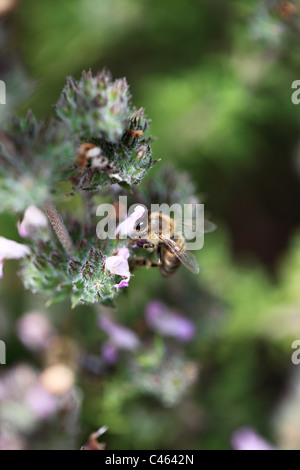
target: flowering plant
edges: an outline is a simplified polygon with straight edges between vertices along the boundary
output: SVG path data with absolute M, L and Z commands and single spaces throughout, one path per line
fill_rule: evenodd
M 151 203 L 175 203 L 195 202 L 194 188 L 185 174 L 178 174 L 170 167 L 162 169 L 155 178 L 138 188 L 145 176 L 157 161 L 152 159 L 151 137 L 147 135 L 149 123 L 144 110 L 133 108 L 126 79 L 113 80 L 106 70 L 94 75 L 84 71 L 79 81 L 69 78 L 55 107 L 57 117 L 45 122 L 39 122 L 30 111 L 21 119 L 12 118 L 1 133 L 0 160 L 0 185 L 1 211 L 9 211 L 15 214 L 18 232 L 23 244 L 0 236 L 0 259 L 1 277 L 4 261 L 11 259 L 21 259 L 20 275 L 26 289 L 47 299 L 47 306 L 70 299 L 73 307 L 93 304 L 98 312 L 96 324 L 103 337 L 101 355 L 91 360 L 80 341 L 75 347 L 71 338 L 65 339 L 44 315 L 35 311 L 27 313 L 18 322 L 16 332 L 23 345 L 42 359 L 43 371 L 36 372 L 24 403 L 31 408 L 35 405 L 35 398 L 43 404 L 35 412 L 44 416 L 55 415 L 60 408 L 61 396 L 76 392 L 73 387 L 78 364 L 82 362 L 84 368 L 107 372 L 123 362 L 132 394 L 143 393 L 155 396 L 166 406 L 172 406 L 179 402 L 197 376 L 199 367 L 193 362 L 186 359 L 181 345 L 192 340 L 195 333 L 195 324 L 183 314 L 159 301 L 153 300 L 145 307 L 144 327 L 149 331 L 146 339 L 136 326 L 122 326 L 113 311 L 116 297 L 129 288 L 135 273 L 134 268 L 139 248 L 132 236 Z M 97 203 L 108 200 L 112 203 L 118 222 L 112 238 L 99 235 L 95 216 Z M 129 217 L 118 196 L 125 196 L 136 206 Z M 64 352 L 63 357 L 45 362 L 50 350 L 59 346 Z M 81 210 L 73 211 L 74 197 L 81 198 Z M 77 409 L 81 405 L 77 395 Z

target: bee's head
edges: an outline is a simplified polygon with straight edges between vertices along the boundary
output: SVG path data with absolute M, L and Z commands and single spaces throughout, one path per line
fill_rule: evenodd
M 137 235 L 139 239 L 147 239 L 149 235 L 149 229 L 148 224 L 146 220 L 143 220 L 137 224 L 135 228 L 136 235 Z
M 146 239 L 138 238 L 136 241 L 136 245 L 141 248 L 143 248 L 145 244 L 146 245 L 148 243 Z
M 170 238 L 170 229 L 171 219 L 160 212 L 153 212 L 155 213 L 151 213 L 149 223 L 149 238 L 157 243 L 161 242 L 160 241 L 160 234 L 164 234 L 165 236 Z
M 156 243 L 151 243 L 151 241 L 144 239 L 139 238 L 136 243 L 138 247 L 139 247 L 151 252 L 154 250 L 157 245 Z
M 159 236 L 160 230 L 160 221 L 158 217 L 151 214 L 148 219 L 143 219 L 137 224 L 135 228 L 135 232 L 137 236 L 137 245 L 142 247 L 145 249 L 151 249 L 155 246 L 160 242 Z

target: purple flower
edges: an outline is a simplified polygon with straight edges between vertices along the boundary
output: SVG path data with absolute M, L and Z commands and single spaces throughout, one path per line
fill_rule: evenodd
M 105 268 L 109 270 L 113 275 L 119 275 L 123 277 L 123 279 L 120 283 L 115 285 L 116 288 L 127 287 L 131 276 L 129 269 L 128 259 L 130 255 L 128 248 L 122 247 L 118 250 L 117 254 L 106 258 L 105 263 Z
M 259 435 L 250 427 L 241 427 L 236 430 L 233 434 L 231 439 L 233 450 L 275 450 L 275 448 L 267 441 Z
M 112 319 L 105 315 L 100 315 L 98 321 L 98 326 L 109 335 L 109 343 L 115 347 L 116 349 L 120 349 L 132 351 L 136 350 L 139 346 L 139 340 L 136 334 L 132 331 L 114 322 Z
M 17 432 L 10 429 L 8 430 L 4 428 L 0 430 L 0 450 L 24 450 L 26 449 L 26 445 L 22 438 Z
M 147 210 L 144 206 L 140 205 L 136 206 L 132 214 L 128 217 L 122 222 L 119 225 L 116 230 L 116 235 L 118 235 L 120 239 L 125 238 L 128 236 L 131 238 L 135 238 L 134 235 L 136 233 L 136 229 L 137 221 L 140 219 L 144 216 L 146 216 Z
M 48 227 L 48 222 L 47 218 L 43 212 L 37 207 L 32 205 L 25 210 L 24 214 L 23 221 L 18 223 L 18 227 L 19 235 L 23 238 L 30 237 L 39 229 L 44 229 Z
M 114 364 L 117 362 L 118 358 L 118 352 L 116 347 L 112 342 L 108 340 L 102 346 L 102 356 L 105 361 L 110 364 Z
M 51 325 L 46 316 L 38 312 L 31 312 L 26 314 L 21 317 L 17 324 L 17 334 L 19 338 L 29 349 L 36 350 L 41 350 L 46 348 L 49 342 L 49 340 L 54 333 L 54 331 Z
M 46 390 L 40 382 L 38 372 L 30 366 L 23 364 L 13 368 L 4 374 L 1 378 L 1 394 L 0 413 L 6 413 L 7 420 L 14 422 L 17 417 L 13 414 L 14 406 L 10 408 L 10 404 L 18 403 L 20 410 L 24 410 L 26 418 L 22 425 L 24 429 L 32 429 L 39 420 L 44 419 L 53 414 L 57 411 L 59 403 L 57 398 L 52 394 Z
M 129 284 L 127 280 L 125 279 L 123 279 L 120 283 L 115 285 L 116 288 L 127 287 L 129 286 Z
M 3 266 L 6 259 L 19 259 L 29 254 L 30 254 L 30 248 L 25 245 L 20 244 L 12 240 L 7 239 L 3 237 L 0 237 L 0 278 L 3 277 Z
M 56 412 L 58 407 L 58 398 L 51 394 L 41 385 L 41 384 L 37 383 L 29 389 L 25 397 L 26 403 L 33 412 L 34 412 L 35 416 L 41 419 L 44 419 L 50 416 Z
M 171 336 L 181 341 L 188 341 L 192 339 L 195 333 L 195 327 L 193 323 L 187 318 L 181 315 L 176 314 L 160 301 L 156 300 L 149 303 L 146 308 L 146 320 L 149 326 L 155 330 L 156 332 L 166 336 Z
M 43 421 L 55 416 L 59 421 L 66 435 L 71 435 L 67 428 L 71 417 L 73 423 L 76 418 L 78 409 L 80 405 L 80 397 L 74 388 L 66 390 L 62 393 L 58 393 L 67 384 L 61 373 L 58 374 L 48 373 L 49 369 L 57 367 L 56 365 L 50 366 L 41 373 L 32 367 L 26 364 L 20 364 L 9 369 L 1 374 L 1 378 L 0 419 L 1 423 L 0 430 L 0 449 L 18 449 L 26 448 L 30 445 L 26 437 L 34 435 L 39 442 L 39 430 L 43 429 L 44 425 Z M 18 443 L 19 438 L 22 440 Z M 23 443 L 23 438 L 26 439 Z

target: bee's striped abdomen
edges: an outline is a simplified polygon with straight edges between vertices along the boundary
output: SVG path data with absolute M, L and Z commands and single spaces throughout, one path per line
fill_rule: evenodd
M 160 267 L 160 271 L 163 276 L 167 277 L 173 274 L 178 268 L 180 264 L 179 260 L 174 253 L 167 248 L 167 247 L 163 246 L 162 249 L 162 263 Z

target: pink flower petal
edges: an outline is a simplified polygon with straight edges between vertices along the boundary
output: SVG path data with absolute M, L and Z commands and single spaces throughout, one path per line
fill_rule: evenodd
M 115 285 L 116 288 L 128 287 L 129 285 L 128 281 L 124 279 L 125 280 L 123 280 L 118 284 Z
M 112 256 L 108 257 L 105 262 L 105 268 L 109 270 L 112 274 L 122 276 L 124 279 L 120 283 L 115 285 L 116 288 L 124 287 L 128 287 L 128 282 L 131 276 L 129 269 L 128 259 L 130 255 L 128 248 L 124 247 L 120 247 L 117 254 Z
M 120 247 L 118 251 L 118 256 L 120 256 L 127 260 L 130 256 L 130 252 L 129 252 L 128 248 L 123 246 L 124 247 Z
M 159 301 L 152 301 L 147 305 L 146 312 L 146 319 L 149 326 L 162 335 L 174 337 L 181 341 L 188 341 L 192 339 L 195 333 L 195 327 L 193 323 L 187 318 L 174 312 L 170 309 L 163 303 Z
M 0 260 L 7 259 L 18 259 L 30 254 L 30 248 L 25 245 L 23 245 L 12 240 L 7 239 L 3 237 L 0 237 Z
M 19 221 L 18 228 L 19 234 L 22 238 L 29 237 L 33 235 L 35 231 L 41 228 L 48 228 L 48 221 L 45 215 L 42 210 L 35 206 L 31 205 L 25 210 L 23 220 L 21 223 Z
M 266 440 L 259 435 L 250 427 L 241 427 L 234 432 L 231 439 L 232 443 L 232 447 L 236 450 L 275 450 L 275 448 Z
M 121 349 L 128 350 L 132 351 L 138 348 L 139 342 L 137 335 L 133 331 L 118 324 L 111 319 L 107 316 L 101 315 L 98 321 L 98 325 L 101 329 L 107 333 L 110 339 L 110 343 L 114 345 L 117 349 Z
M 29 407 L 34 413 L 38 418 L 44 419 L 50 416 L 56 412 L 58 405 L 58 401 L 56 397 L 48 392 L 43 386 L 37 383 L 32 387 L 29 390 L 26 395 L 26 402 Z
M 54 331 L 46 315 L 38 312 L 31 312 L 26 314 L 21 317 L 17 324 L 17 334 L 21 341 L 30 349 L 34 350 L 38 350 L 47 348 L 48 343 Z
M 30 254 L 30 248 L 25 245 L 20 244 L 12 240 L 7 239 L 3 237 L 0 237 L 0 278 L 3 277 L 3 266 L 6 259 L 18 259 Z

